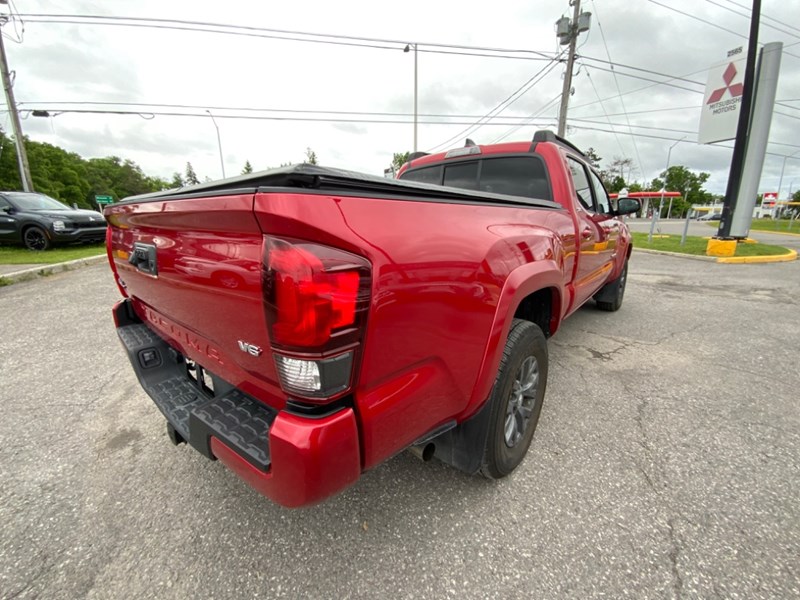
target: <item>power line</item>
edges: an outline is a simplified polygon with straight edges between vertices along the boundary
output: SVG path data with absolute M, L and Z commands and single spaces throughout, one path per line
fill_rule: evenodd
M 629 111 L 626 113 L 611 113 L 600 115 L 582 115 L 582 118 L 598 118 L 605 117 L 622 116 L 626 114 L 631 115 L 648 114 L 660 112 L 672 111 L 681 110 L 679 111 L 695 110 L 700 108 L 700 106 L 683 106 L 681 107 L 675 107 L 656 109 L 633 111 Z M 584 104 L 583 106 L 588 106 L 588 104 Z M 596 104 L 597 102 L 591 103 Z
M 592 57 L 582 55 L 578 57 L 583 60 L 587 60 L 624 68 L 659 76 L 668 77 L 670 81 L 676 80 L 703 86 L 706 84 L 679 76 L 674 76 L 656 71 L 621 63 L 614 62 L 610 60 L 604 60 Z
M 413 119 L 368 119 L 328 117 L 273 116 L 261 115 L 236 115 L 214 114 L 219 119 L 281 121 L 291 121 L 349 123 L 396 124 L 413 124 Z M 42 110 L 49 113 L 48 117 L 55 117 L 64 114 L 88 114 L 137 116 L 150 119 L 156 116 L 191 117 L 208 119 L 207 113 L 194 112 L 158 111 L 92 110 L 86 109 L 68 109 L 64 110 Z M 427 120 L 419 123 L 429 125 L 474 125 L 473 121 L 445 121 Z M 504 122 L 486 122 L 481 125 L 495 126 L 524 125 L 526 121 L 512 122 L 506 121 Z M 3 109 L 0 113 L 9 112 Z
M 30 22 L 155 28 L 258 37 L 300 42 L 328 44 L 390 50 L 403 49 L 409 40 L 390 39 L 309 32 L 188 20 L 94 15 L 48 14 L 27 13 L 19 16 L 27 18 Z M 421 52 L 530 60 L 551 60 L 556 53 L 525 49 L 516 49 L 430 42 L 417 42 Z M 513 56 L 520 54 L 525 56 Z
M 647 0 L 650 2 L 672 11 L 683 15 L 704 23 L 708 25 L 727 32 L 742 38 L 747 39 L 747 36 L 733 30 L 729 29 L 691 14 L 659 2 L 655 0 Z
M 586 74 L 595 93 L 601 106 L 601 108 L 606 115 L 607 120 L 610 126 L 612 126 L 612 131 L 623 155 L 625 154 L 625 151 L 620 140 L 609 119 L 605 109 L 605 106 L 600 98 L 598 91 L 592 79 L 588 68 L 586 70 Z M 574 117 L 569 120 L 576 121 L 580 121 Z
M 546 103 L 537 111 L 533 113 L 526 118 L 526 123 L 515 126 L 491 142 L 493 144 L 501 142 L 524 126 L 533 124 L 533 120 L 539 117 L 544 112 L 553 106 L 560 99 L 561 93 L 557 94 Z
M 611 68 L 616 88 L 618 93 L 618 97 L 622 106 L 622 110 L 626 113 L 625 117 L 630 130 L 630 120 L 627 114 L 627 110 L 624 101 L 618 80 L 616 70 L 615 72 L 607 42 L 605 37 L 603 28 L 597 10 L 597 6 L 593 1 L 593 5 L 595 9 L 595 15 L 597 19 L 598 26 L 600 30 L 601 36 Z M 644 177 L 644 168 L 635 138 L 632 138 L 634 149 L 641 173 Z
M 50 107 L 71 106 L 115 106 L 153 108 L 170 108 L 181 109 L 226 111 L 280 113 L 315 114 L 350 115 L 386 116 L 399 117 L 413 117 L 413 113 L 365 111 L 323 110 L 246 107 L 211 106 L 182 104 L 97 101 L 28 101 L 18 103 L 18 106 L 38 106 L 42 105 Z M 419 117 L 481 119 L 482 115 L 462 114 L 419 113 Z M 498 115 L 493 118 L 502 119 L 517 119 L 520 117 L 515 115 L 508 116 Z M 63 112 L 56 108 L 52 108 L 53 112 Z
M 730 12 L 738 16 L 744 17 L 749 20 L 751 11 L 747 13 L 742 13 L 735 10 L 729 7 L 722 5 L 718 3 L 713 0 L 705 0 L 706 2 Z M 765 26 L 773 29 L 796 38 L 800 37 L 798 35 L 782 29 L 768 23 L 763 23 L 763 21 L 760 23 Z
M 659 85 L 665 84 L 668 85 L 668 83 L 662 82 L 654 82 L 656 83 L 632 90 L 625 92 L 624 91 L 624 95 L 628 95 L 648 90 Z M 572 108 L 575 109 L 580 108 L 588 106 L 592 106 L 598 103 L 597 101 L 590 102 L 575 106 Z M 684 75 L 686 77 L 699 73 L 708 71 L 708 68 L 703 68 Z M 602 100 L 605 101 L 613 98 L 609 97 Z M 593 66 L 593 68 L 597 69 L 597 66 Z
M 659 2 L 655 0 L 647 0 L 650 2 L 672 11 L 683 15 L 708 25 L 735 35 L 744 39 L 748 39 L 748 36 L 727 28 L 721 26 L 717 24 L 699 17 Z M 783 54 L 789 56 L 800 59 L 800 56 L 789 53 L 784 51 Z M 763 43 L 759 43 L 760 46 L 763 46 Z
M 471 134 L 514 103 L 547 75 L 557 64 L 557 60 L 553 59 L 550 64 L 546 65 L 511 94 L 480 119 L 467 128 L 461 131 L 457 134 L 434 146 L 429 150 L 432 152 L 449 144 L 461 137 Z
M 620 72 L 619 75 L 635 79 L 651 82 L 657 85 L 662 85 L 694 93 L 703 94 L 704 92 L 700 90 L 693 89 L 663 81 L 659 81 L 644 77 L 627 73 Z M 592 65 L 593 70 L 594 69 L 611 73 L 615 73 L 614 69 L 609 69 L 595 65 Z M 654 86 L 648 86 L 648 87 L 628 92 L 626 94 L 647 89 Z
M 581 126 L 573 126 L 573 129 L 580 130 L 601 132 L 610 133 L 618 133 L 622 135 L 634 136 L 639 138 L 660 140 L 676 142 L 682 142 L 700 146 L 730 150 L 732 150 L 732 147 L 718 144 L 700 144 L 699 142 L 677 138 L 650 134 L 646 134 L 622 131 L 616 132 L 606 129 L 594 127 Z M 770 152 L 766 152 L 767 155 L 782 157 L 786 155 Z
M 778 23 L 790 29 L 800 32 L 800 28 L 792 26 L 779 19 L 769 16 L 762 12 L 761 15 L 761 19 L 764 19 Z M 752 12 L 751 8 L 746 5 L 741 4 L 732 0 L 725 0 L 730 4 L 740 7 L 748 12 L 748 17 Z

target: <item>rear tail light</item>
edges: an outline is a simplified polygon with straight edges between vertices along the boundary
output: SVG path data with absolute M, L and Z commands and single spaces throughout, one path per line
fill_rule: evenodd
M 363 334 L 369 301 L 371 271 L 369 262 L 363 258 L 334 248 L 302 241 L 269 237 L 265 238 L 264 277 L 265 309 L 277 370 L 283 389 L 288 393 L 311 399 L 331 399 L 349 390 L 359 345 Z

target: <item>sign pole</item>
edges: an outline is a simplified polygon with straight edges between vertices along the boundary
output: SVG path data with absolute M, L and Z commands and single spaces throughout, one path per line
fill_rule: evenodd
M 751 114 L 751 109 L 754 92 L 755 70 L 758 47 L 758 33 L 760 20 L 761 0 L 753 0 L 748 49 L 744 82 L 744 87 L 730 172 L 722 212 L 720 224 L 717 234 L 717 238 L 730 238 L 733 213 L 734 213 L 742 176 Z

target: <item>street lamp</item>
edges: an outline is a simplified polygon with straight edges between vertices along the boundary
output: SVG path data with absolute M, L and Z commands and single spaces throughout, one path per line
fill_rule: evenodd
M 407 53 L 411 51 L 411 46 L 413 46 L 414 56 L 414 131 L 413 152 L 417 153 L 417 139 L 418 117 L 418 46 L 417 42 L 412 44 L 407 44 L 404 49 L 404 53 Z
M 778 189 L 778 199 L 780 199 L 780 196 L 784 174 L 786 163 L 788 158 L 794 157 L 796 154 L 800 153 L 800 149 L 792 154 L 784 156 L 781 172 Z
M 207 109 L 204 111 L 207 112 L 211 118 L 216 130 L 218 142 L 219 153 L 223 180 L 226 177 L 223 156 L 220 133 L 219 128 L 212 113 Z
M 661 193 L 661 197 L 659 205 L 658 216 L 654 211 L 647 243 L 652 243 L 653 232 L 663 204 L 666 185 L 666 180 L 670 163 L 671 151 L 677 144 L 684 140 L 688 136 L 684 136 L 678 140 L 669 147 L 665 172 Z M 671 202 L 670 204 L 670 212 L 671 210 Z

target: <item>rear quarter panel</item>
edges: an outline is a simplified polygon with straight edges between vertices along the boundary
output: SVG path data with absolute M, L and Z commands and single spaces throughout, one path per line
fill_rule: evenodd
M 563 288 L 572 273 L 575 257 L 573 220 L 567 212 L 561 210 L 341 196 L 265 192 L 255 196 L 255 214 L 264 233 L 324 243 L 365 256 L 373 266 L 372 296 L 362 359 L 355 390 L 355 402 L 362 433 L 364 468 L 371 467 L 412 443 L 426 432 L 451 419 L 461 420 L 477 411 L 488 395 L 480 380 L 486 380 L 488 352 L 495 352 L 511 319 L 504 313 L 498 326 L 498 308 L 514 310 L 520 292 L 536 286 L 536 271 L 549 274 L 538 281 Z M 514 292 L 516 300 L 500 301 L 504 293 Z M 529 272 L 512 277 L 520 268 Z

